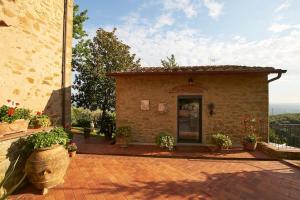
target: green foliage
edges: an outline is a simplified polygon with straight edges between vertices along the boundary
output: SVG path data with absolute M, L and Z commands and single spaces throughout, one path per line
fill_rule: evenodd
M 11 123 L 15 121 L 15 120 L 22 119 L 29 119 L 31 115 L 30 116 L 31 111 L 29 109 L 21 108 L 15 108 L 4 105 L 1 107 L 0 108 L 0 122 L 6 122 Z
M 273 143 L 279 144 L 283 144 L 287 142 L 287 138 L 283 137 L 283 134 L 279 135 L 281 134 L 277 134 L 275 130 L 271 128 L 269 130 L 269 141 Z
M 48 127 L 52 124 L 51 123 L 49 116 L 48 116 L 44 114 L 40 115 L 36 115 L 32 117 L 29 123 L 29 127 L 32 128 Z
M 155 141 L 156 144 L 162 148 L 166 148 L 170 151 L 174 150 L 175 142 L 175 140 L 173 136 L 166 132 L 161 132 L 160 134 L 156 136 Z
M 174 54 L 173 55 L 172 53 L 170 58 L 168 57 L 167 56 L 167 60 L 161 60 L 161 63 L 163 67 L 168 68 L 173 68 L 178 67 L 178 63 L 177 65 Z
M 64 131 L 64 129 L 60 127 L 57 127 L 48 132 L 40 132 L 36 134 L 30 136 L 26 139 L 28 148 L 31 149 L 35 149 L 33 150 L 40 149 L 50 147 L 57 144 L 62 145 L 66 147 L 67 143 L 69 142 L 69 138 L 68 134 Z
M 116 130 L 116 136 L 123 136 L 127 138 L 129 138 L 131 136 L 132 132 L 131 127 L 129 126 L 121 126 L 123 127 L 118 127 Z
M 89 19 L 88 18 L 87 13 L 89 11 L 85 10 L 80 12 L 79 7 L 79 6 L 75 4 L 73 10 L 73 38 L 76 39 L 80 39 L 86 36 L 87 36 L 87 34 L 85 30 L 83 28 L 84 22 Z
M 105 121 L 107 112 L 114 111 L 115 103 L 115 81 L 111 78 L 106 76 L 107 73 L 117 71 L 122 71 L 130 68 L 139 67 L 139 59 L 135 61 L 135 54 L 130 54 L 130 47 L 118 39 L 115 33 L 116 29 L 110 32 L 100 28 L 97 31 L 95 36 L 92 41 L 88 41 L 83 45 L 82 52 L 74 58 L 73 56 L 73 65 L 77 72 L 75 75 L 75 80 L 72 88 L 76 91 L 72 96 L 72 102 L 78 106 L 93 110 L 100 109 L 102 110 L 102 117 L 100 123 L 101 132 L 105 132 Z
M 300 124 L 300 113 L 287 113 L 289 114 L 284 114 L 274 115 L 270 116 L 269 119 L 270 125 L 287 124 Z
M 72 125 L 72 126 L 85 127 L 90 127 L 90 124 L 93 119 L 93 112 L 88 109 L 72 107 L 71 109 Z M 101 116 L 98 116 L 98 117 L 99 118 Z M 98 114 L 101 115 L 100 113 Z
M 213 134 L 212 137 L 212 143 L 216 145 L 218 148 L 223 149 L 227 149 L 232 146 L 232 142 L 229 136 L 226 135 L 222 133 L 216 133 L 218 134 Z
M 246 135 L 243 139 L 243 142 L 248 143 L 256 143 L 257 142 L 257 138 L 255 134 L 248 134 L 250 135 Z

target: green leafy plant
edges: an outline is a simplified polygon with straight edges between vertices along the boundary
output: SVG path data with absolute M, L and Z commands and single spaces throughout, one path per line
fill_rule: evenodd
M 250 135 L 246 135 L 243 139 L 243 142 L 246 143 L 256 143 L 257 142 L 257 138 L 255 134 L 248 134 Z
M 170 134 L 166 132 L 163 132 L 161 133 L 157 136 L 156 136 L 155 140 L 156 144 L 162 148 L 166 148 L 171 151 L 172 150 L 174 150 L 175 142 L 175 141 L 174 137 L 170 135 Z
M 52 124 L 51 123 L 50 119 L 47 115 L 43 114 L 40 114 L 33 116 L 30 121 L 29 123 L 29 127 L 31 128 L 35 128 L 48 127 Z
M 116 136 L 123 136 L 127 138 L 129 138 L 131 136 L 132 132 L 131 127 L 127 126 L 121 126 L 123 127 L 118 127 L 116 130 Z
M 0 107 L 0 122 L 4 122 L 11 123 L 19 119 L 25 119 L 25 120 L 30 118 L 30 110 L 28 109 L 22 108 L 12 107 L 5 105 L 4 105 Z
M 227 149 L 232 146 L 232 142 L 229 136 L 226 135 L 222 133 L 219 133 L 212 135 L 212 143 L 216 145 L 218 148 L 223 149 Z
M 30 136 L 25 140 L 27 140 L 27 144 L 29 148 L 34 150 L 39 149 L 50 147 L 57 144 L 62 145 L 66 147 L 69 141 L 69 137 L 67 133 L 65 132 L 63 128 L 57 127 L 48 132 L 40 132 L 36 134 Z
M 72 152 L 77 151 L 78 147 L 77 147 L 76 143 L 73 142 L 69 144 L 67 148 L 69 152 Z

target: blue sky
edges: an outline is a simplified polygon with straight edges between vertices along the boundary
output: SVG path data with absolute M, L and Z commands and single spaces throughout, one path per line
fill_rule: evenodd
M 300 0 L 294 0 L 176 0 L 103 0 L 99 1 L 83 0 L 74 0 L 83 9 L 88 9 L 89 20 L 85 23 L 85 27 L 91 38 L 99 27 L 109 30 L 116 26 L 118 38 L 132 47 L 131 51 L 141 58 L 142 66 L 160 66 L 160 60 L 173 53 L 180 65 L 235 64 L 254 66 L 272 66 L 287 69 L 288 73 L 278 80 L 270 84 L 270 103 L 300 103 Z

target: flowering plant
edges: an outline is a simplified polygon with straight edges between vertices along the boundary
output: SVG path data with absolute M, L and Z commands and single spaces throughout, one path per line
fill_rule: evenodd
M 49 115 L 44 114 L 44 112 L 37 112 L 37 116 L 36 114 L 35 116 L 31 118 L 29 125 L 30 128 L 34 128 L 49 127 L 51 124 L 51 122 L 48 116 Z
M 162 148 L 166 148 L 170 151 L 174 150 L 175 140 L 173 136 L 172 137 L 169 133 L 163 132 L 161 133 L 157 136 L 155 140 L 156 144 Z
M 6 122 L 11 123 L 15 121 L 15 120 L 22 119 L 29 119 L 30 117 L 30 110 L 28 109 L 22 108 L 18 108 L 18 107 L 20 104 L 13 101 L 9 99 L 7 101 L 8 104 L 0 107 L 0 122 Z
M 77 147 L 76 143 L 73 142 L 69 144 L 67 148 L 69 152 L 72 152 L 77 151 L 78 147 Z

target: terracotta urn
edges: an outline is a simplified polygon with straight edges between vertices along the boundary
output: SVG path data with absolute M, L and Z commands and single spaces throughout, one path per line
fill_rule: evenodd
M 4 137 L 2 136 L 10 134 L 14 133 L 23 132 L 27 131 L 29 122 L 28 120 L 20 119 L 11 123 L 3 122 L 0 123 L 0 137 Z
M 61 145 L 54 145 L 53 147 L 36 150 L 34 151 L 27 160 L 25 167 L 25 170 L 27 174 L 28 180 L 38 189 L 43 190 L 42 194 L 46 194 L 48 191 L 48 189 L 53 187 L 64 182 L 64 176 L 68 167 L 70 161 L 68 151 Z
M 249 151 L 255 151 L 255 150 L 257 146 L 257 142 L 250 143 L 248 142 L 249 143 L 245 142 L 244 141 L 243 146 L 244 150 Z

